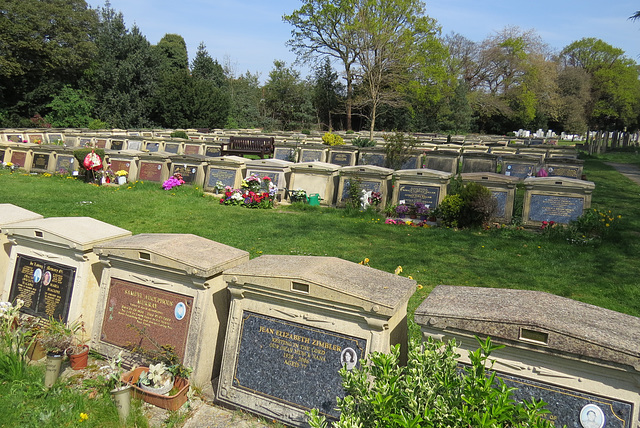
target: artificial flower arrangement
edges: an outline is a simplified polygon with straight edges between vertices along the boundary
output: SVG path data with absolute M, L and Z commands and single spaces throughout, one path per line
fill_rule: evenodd
M 301 189 L 299 189 L 291 191 L 290 196 L 290 201 L 293 202 L 305 202 L 307 199 L 307 194 L 305 190 Z
M 128 174 L 129 173 L 125 170 L 119 170 L 114 174 L 119 177 L 123 176 L 127 176 Z
M 229 205 L 238 205 L 249 208 L 272 208 L 274 204 L 274 199 L 277 192 L 277 188 L 273 183 L 270 178 L 265 176 L 261 179 L 254 174 L 244 179 L 241 185 L 241 189 L 234 189 L 230 186 L 225 187 L 224 195 L 220 200 L 220 204 Z M 266 191 L 260 190 L 264 184 Z
M 164 182 L 162 186 L 164 190 L 170 190 L 185 183 L 181 174 L 179 173 L 174 173 L 174 175 Z
M 11 162 L 2 162 L 2 166 L 3 168 L 8 169 L 13 173 L 13 172 L 16 168 L 14 164 Z
M 381 192 L 372 192 L 370 198 L 369 196 L 368 202 L 370 205 L 377 206 L 382 202 L 382 199 Z

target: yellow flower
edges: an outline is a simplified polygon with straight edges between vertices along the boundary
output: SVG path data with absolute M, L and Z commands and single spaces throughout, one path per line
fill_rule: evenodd
M 412 276 L 408 276 L 408 280 L 409 279 L 413 280 Z
M 609 227 L 609 223 L 607 223 L 606 222 L 605 227 Z
M 88 414 L 84 413 L 80 413 L 80 422 L 83 422 L 87 420 L 88 418 Z
M 423 289 L 423 285 L 419 284 L 417 286 L 418 291 L 419 290 Z
M 365 258 L 363 262 L 364 264 L 368 264 L 370 260 L 367 258 Z
M 395 274 L 397 275 L 401 273 L 403 270 L 402 271 L 402 266 L 398 266 L 395 270 Z

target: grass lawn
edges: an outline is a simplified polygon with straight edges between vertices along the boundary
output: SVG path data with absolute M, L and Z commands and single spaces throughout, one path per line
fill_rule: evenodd
M 163 191 L 159 183 L 141 182 L 116 187 L 91 185 L 75 179 L 0 171 L 0 202 L 14 204 L 49 217 L 54 216 L 89 216 L 138 233 L 191 233 L 247 251 L 254 257 L 264 254 L 333 256 L 356 262 L 369 258 L 371 267 L 390 272 L 402 265 L 404 276 L 411 276 L 424 287 L 416 291 L 409 304 L 411 314 L 437 284 L 523 289 L 544 291 L 640 317 L 640 293 L 637 285 L 640 274 L 640 221 L 636 215 L 640 200 L 640 187 L 603 162 L 610 160 L 640 165 L 640 157 L 632 151 L 585 158 L 584 172 L 596 185 L 591 206 L 622 216 L 620 235 L 611 241 L 598 244 L 577 246 L 564 242 L 555 242 L 540 234 L 511 228 L 486 230 L 457 230 L 442 228 L 415 228 L 385 225 L 383 215 L 370 212 L 352 213 L 339 209 L 308 207 L 278 207 L 273 210 L 255 210 L 219 204 L 217 199 L 203 194 L 200 188 L 185 185 L 170 191 Z M 411 336 L 419 337 L 419 330 L 410 317 Z

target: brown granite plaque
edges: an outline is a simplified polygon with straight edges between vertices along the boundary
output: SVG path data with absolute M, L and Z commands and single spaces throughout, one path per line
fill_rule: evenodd
M 129 174 L 131 161 L 127 160 L 111 160 L 111 169 L 114 173 L 118 171 L 123 170 Z
M 96 142 L 96 148 L 102 148 L 102 149 L 106 148 L 107 139 L 97 139 Z
M 143 330 L 159 345 L 169 345 L 173 346 L 177 355 L 183 360 L 184 356 L 191 313 L 193 305 L 193 297 L 183 295 L 118 279 L 112 277 L 101 333 L 101 340 L 123 348 L 127 348 L 134 345 L 149 349 L 155 349 L 153 344 L 146 338 L 140 335 L 131 325 Z
M 162 164 L 155 162 L 145 162 L 141 162 L 139 176 L 140 180 L 161 181 L 162 173 Z
M 67 321 L 72 289 L 75 276 L 75 268 L 54 263 L 36 258 L 23 255 L 18 255 L 15 266 L 10 296 L 10 302 L 19 299 L 24 300 L 23 312 L 36 316 L 44 318 L 52 317 L 58 320 Z
M 31 143 L 38 144 L 42 144 L 43 140 L 43 135 L 41 134 L 30 134 L 32 135 L 28 135 L 28 141 Z
M 37 153 L 33 155 L 32 167 L 33 169 L 44 170 L 46 170 L 48 166 L 49 160 L 49 155 L 47 154 L 41 153 Z
M 17 151 L 13 151 L 15 152 L 12 152 L 11 161 L 14 165 L 19 167 L 23 167 L 25 166 L 26 156 L 26 152 Z
M 184 149 L 184 153 L 193 155 L 194 154 L 199 154 L 200 146 L 200 145 L 187 144 Z

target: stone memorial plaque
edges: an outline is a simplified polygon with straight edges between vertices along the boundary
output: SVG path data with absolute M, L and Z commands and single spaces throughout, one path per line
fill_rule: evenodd
M 56 161 L 56 172 L 63 174 L 71 172 L 77 169 L 75 165 L 76 161 L 74 156 L 66 155 L 58 155 Z
M 107 139 L 97 139 L 96 142 L 96 148 L 100 148 L 102 149 L 106 148 Z
M 417 169 L 420 167 L 419 164 L 419 156 L 413 156 L 406 161 L 402 164 L 401 169 Z
M 343 166 L 351 166 L 351 162 L 354 155 L 353 153 L 335 152 L 331 152 L 330 155 L 330 161 L 329 163 L 338 165 Z
M 340 415 L 336 410 L 336 398 L 345 396 L 339 371 L 343 364 L 352 369 L 365 355 L 367 340 L 247 311 L 243 311 L 238 354 L 233 379 L 233 386 L 263 397 L 297 407 L 306 411 L 316 408 L 326 416 L 337 419 Z
M 142 132 L 142 136 L 148 138 L 152 137 L 153 136 L 151 132 Z
M 494 214 L 494 217 L 504 218 L 506 215 L 507 191 L 499 191 L 491 190 L 492 196 L 497 201 L 497 205 L 496 210 Z
M 183 164 L 182 166 L 177 164 L 173 166 L 173 170 L 172 174 L 179 173 L 181 174 L 184 181 L 188 184 L 195 182 L 197 171 L 197 167 Z
M 111 169 L 114 173 L 121 170 L 127 171 L 128 174 L 130 170 L 131 161 L 127 160 L 120 160 L 112 159 L 114 160 L 110 160 L 111 164 Z
M 124 142 L 120 140 L 112 140 L 111 143 L 111 147 L 110 145 L 111 150 L 122 150 L 123 148 L 123 144 Z
M 21 299 L 25 302 L 22 311 L 29 314 L 43 318 L 53 317 L 57 320 L 67 321 L 72 290 L 76 272 L 75 268 L 58 264 L 32 257 L 18 254 L 11 287 L 10 300 Z
M 531 195 L 530 206 L 529 219 L 535 221 L 553 221 L 557 223 L 562 223 L 566 224 L 582 215 L 584 203 L 584 199 L 579 197 L 544 195 L 535 194 Z
M 55 143 L 63 140 L 62 134 L 58 134 L 57 133 L 53 134 L 48 134 L 49 142 L 51 143 Z
M 581 178 L 578 176 L 580 168 L 578 167 L 558 166 L 548 167 L 548 172 L 549 176 L 558 176 L 579 179 L 577 178 Z
M 380 192 L 381 187 L 381 183 L 378 181 L 367 181 L 363 180 L 360 184 L 361 189 L 367 192 L 371 191 L 372 192 Z M 345 179 L 343 188 L 342 197 L 341 201 L 347 200 L 349 196 L 350 179 Z
M 166 144 L 165 145 L 165 151 L 169 153 L 177 154 L 179 149 L 179 144 L 175 143 L 176 144 L 168 143 Z
M 161 181 L 162 175 L 162 164 L 154 162 L 146 162 L 142 161 L 140 167 L 139 176 L 140 180 Z
M 129 150 L 134 150 L 138 151 L 141 150 L 142 144 L 142 142 L 140 141 L 134 141 L 130 140 L 128 143 L 127 148 Z
M 45 170 L 47 169 L 49 161 L 49 154 L 40 153 L 36 153 L 33 157 L 32 165 L 32 169 Z
M 28 135 L 28 141 L 31 143 L 38 144 L 42 144 L 44 140 L 42 134 L 31 134 L 33 135 Z
M 289 148 L 285 147 L 277 147 L 274 151 L 274 159 L 295 162 L 295 153 L 294 149 Z
M 236 171 L 235 170 L 215 168 L 210 168 L 209 171 L 208 183 L 208 187 L 214 187 L 218 181 L 222 182 L 224 186 L 228 186 L 233 187 L 235 184 Z
M 386 157 L 384 154 L 376 153 L 367 153 L 361 155 L 358 162 L 359 165 L 370 165 L 384 167 Z
M 302 150 L 301 157 L 301 162 L 312 162 L 321 161 L 322 154 L 322 150 L 315 150 L 305 149 L 307 150 Z
M 13 153 L 12 151 L 11 161 L 14 165 L 19 167 L 23 167 L 25 166 L 26 156 L 26 152 L 18 151 L 14 151 Z
M 205 156 L 210 157 L 218 157 L 221 155 L 220 148 L 221 147 L 213 146 L 207 146 L 205 150 Z
M 200 146 L 201 145 L 190 144 L 186 144 L 188 145 L 185 145 L 184 153 L 190 155 L 195 155 L 199 154 Z
M 534 398 L 549 403 L 544 407 L 551 412 L 545 415 L 545 419 L 550 420 L 555 426 L 560 427 L 565 425 L 569 427 L 594 427 L 603 426 L 609 428 L 632 428 L 633 404 L 592 395 L 526 379 L 503 374 L 498 374 L 508 387 L 519 388 L 513 392 L 513 399 L 520 400 Z M 597 419 L 598 414 L 604 417 L 603 425 L 590 425 L 586 412 L 581 412 L 586 406 L 596 406 L 594 413 Z
M 79 141 L 80 146 L 85 147 L 87 147 L 91 146 L 92 140 L 89 138 L 80 138 Z
M 159 150 L 159 143 L 147 143 L 146 146 L 146 150 L 148 150 L 150 152 L 158 152 Z
M 535 176 L 536 168 L 536 164 L 509 163 L 505 162 L 504 175 L 516 177 L 524 179 L 525 178 Z
M 142 347 L 146 349 L 154 349 L 152 343 L 142 336 L 133 328 L 127 326 L 129 324 L 145 331 L 149 336 L 160 345 L 171 345 L 182 361 L 184 357 L 188 331 L 193 304 L 193 297 L 183 295 L 114 278 L 111 278 L 109 293 L 101 333 L 101 340 L 123 348 L 127 348 L 133 345 Z
M 406 204 L 410 204 L 421 203 L 429 206 L 430 209 L 434 209 L 438 204 L 440 192 L 440 188 L 436 186 L 404 184 L 399 186 L 398 193 L 398 201 L 404 200 Z
M 282 187 L 281 186 L 279 182 L 279 178 L 281 174 L 277 172 L 270 172 L 255 170 L 248 170 L 247 172 L 247 176 L 254 175 L 258 177 L 262 180 L 263 177 L 269 177 L 274 184 L 278 187 Z
M 22 143 L 22 135 L 18 134 L 7 134 L 7 136 L 6 136 L 8 141 L 18 143 Z

